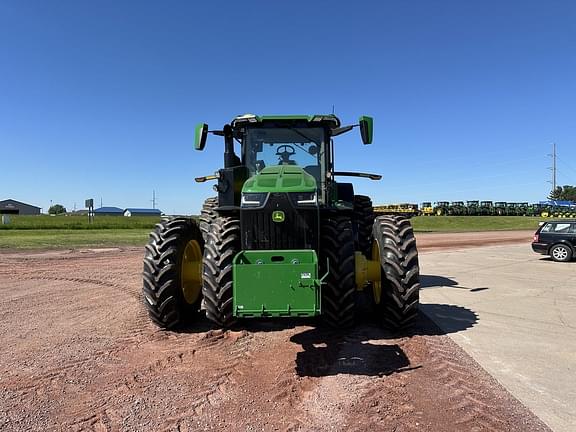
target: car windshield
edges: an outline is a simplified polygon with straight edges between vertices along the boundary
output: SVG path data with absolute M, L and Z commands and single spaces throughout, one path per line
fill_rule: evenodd
M 248 128 L 244 141 L 244 149 L 245 163 L 251 174 L 256 174 L 266 167 L 281 165 L 294 165 L 301 166 L 307 172 L 315 177 L 319 184 L 322 177 L 322 162 L 324 158 L 324 130 L 320 128 Z

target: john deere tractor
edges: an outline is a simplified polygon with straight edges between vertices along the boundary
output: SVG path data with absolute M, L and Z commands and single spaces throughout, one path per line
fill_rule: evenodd
M 437 202 L 433 210 L 436 215 L 439 216 L 444 216 L 449 214 L 449 211 L 450 203 L 446 201 L 441 201 Z
M 458 216 L 466 215 L 466 208 L 463 201 L 457 201 L 455 202 L 451 202 L 448 212 L 449 215 Z
M 150 318 L 161 328 L 173 328 L 203 312 L 218 327 L 228 328 L 241 319 L 264 317 L 321 317 L 330 326 L 345 327 L 353 324 L 358 298 L 367 296 L 381 323 L 395 329 L 407 327 L 416 319 L 419 301 L 419 270 L 416 243 L 410 223 L 406 218 L 398 216 L 375 216 L 370 197 L 355 194 L 353 184 L 340 181 L 340 177 L 359 177 L 379 180 L 381 175 L 335 171 L 333 138 L 359 126 L 364 145 L 372 142 L 373 119 L 366 116 L 361 117 L 358 124 L 343 126 L 335 115 L 290 116 L 241 115 L 219 130 L 209 130 L 206 124 L 196 126 L 195 149 L 204 150 L 208 134 L 224 137 L 224 167 L 214 175 L 197 178 L 198 183 L 213 180 L 217 196 L 206 200 L 198 222 L 191 218 L 164 219 L 151 234 L 144 257 L 143 292 Z

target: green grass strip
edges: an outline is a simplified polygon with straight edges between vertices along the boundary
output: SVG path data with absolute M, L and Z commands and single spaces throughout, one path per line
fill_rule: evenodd
M 538 227 L 538 223 L 544 219 L 539 217 L 517 216 L 418 216 L 411 219 L 412 224 L 415 232 L 477 232 L 488 231 L 511 230 L 536 230 Z
M 60 215 L 56 216 L 40 215 L 35 216 L 23 215 L 14 215 L 10 217 L 10 223 L 5 225 L 0 224 L 0 231 L 5 230 L 22 230 L 26 229 L 35 230 L 45 229 L 90 230 L 113 229 L 141 229 L 145 228 L 152 230 L 155 224 L 160 221 L 160 217 L 150 216 L 137 216 L 133 217 L 115 216 L 96 216 L 93 223 L 89 223 L 87 216 L 72 216 Z
M 49 229 L 37 230 L 26 229 L 24 230 L 0 230 L 0 249 L 50 249 L 84 247 L 140 246 L 146 245 L 150 229 L 119 229 L 113 230 L 109 229 L 101 230 L 94 229 L 88 230 L 47 230 Z

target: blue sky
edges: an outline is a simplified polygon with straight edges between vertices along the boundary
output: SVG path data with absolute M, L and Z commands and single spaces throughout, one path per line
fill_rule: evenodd
M 344 123 L 355 122 L 359 115 L 367 114 L 375 117 L 374 145 L 363 146 L 356 132 L 336 138 L 336 169 L 382 173 L 383 181 L 357 180 L 356 191 L 372 195 L 377 203 L 477 199 L 482 200 L 539 201 L 549 193 L 551 142 L 558 143 L 558 184 L 576 184 L 576 1 L 411 1 L 325 2 L 57 1 L 0 0 L 0 199 L 13 198 L 47 208 L 51 201 L 81 208 L 85 198 L 122 207 L 149 207 L 155 189 L 159 208 L 168 213 L 196 213 L 205 197 L 212 195 L 210 184 L 194 184 L 194 176 L 212 173 L 222 165 L 223 142 L 212 136 L 204 153 L 193 151 L 194 124 L 204 121 L 216 129 L 241 113 L 274 114 L 330 113 L 333 107 Z

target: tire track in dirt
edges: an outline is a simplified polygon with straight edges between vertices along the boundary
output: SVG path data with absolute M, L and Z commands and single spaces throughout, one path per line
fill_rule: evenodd
M 127 285 L 113 280 L 109 281 L 96 279 L 77 277 L 46 276 L 41 275 L 39 276 L 24 276 L 17 279 L 20 280 L 31 280 L 68 282 L 82 284 L 90 284 L 105 288 L 120 289 L 125 294 L 136 300 L 141 301 L 143 297 L 142 295 Z
M 231 387 L 250 367 L 247 362 L 251 357 L 250 353 L 252 336 L 246 332 L 216 331 L 196 335 L 157 331 L 139 345 L 139 352 L 132 352 L 128 354 L 141 356 L 143 351 L 151 355 L 140 367 L 125 368 L 122 382 L 108 380 L 104 386 L 99 386 L 98 392 L 109 395 L 119 394 L 120 398 L 110 397 L 110 402 L 98 403 L 89 403 L 80 410 L 66 416 L 81 419 L 67 424 L 70 430 L 117 430 L 123 427 L 123 423 L 117 421 L 126 417 L 125 409 L 127 396 L 144 394 L 163 384 L 158 381 L 159 376 L 170 382 L 193 386 L 193 391 L 181 390 L 175 403 L 178 408 L 174 414 L 163 417 L 155 430 L 183 430 L 190 421 L 202 415 L 206 409 L 215 409 L 226 399 Z M 226 363 L 211 370 L 209 379 L 186 381 L 186 377 L 198 369 L 198 362 L 205 362 L 216 352 L 224 351 L 228 353 Z M 124 360 L 134 363 L 133 359 L 120 356 Z
M 364 323 L 351 331 L 344 339 L 345 343 L 344 348 L 339 355 L 351 375 L 352 381 L 351 390 L 357 395 L 357 399 L 351 407 L 352 412 L 360 411 L 362 415 L 357 417 L 349 426 L 351 431 L 358 432 L 369 430 L 395 430 L 390 423 L 397 422 L 401 424 L 401 430 L 407 432 L 416 432 L 422 430 L 418 422 L 420 415 L 417 411 L 406 388 L 406 384 L 410 378 L 410 372 L 419 369 L 422 365 L 416 364 L 406 356 L 403 346 L 409 341 L 409 337 L 398 338 L 372 324 Z
M 426 340 L 426 344 L 429 350 L 430 360 L 429 366 L 439 384 L 447 387 L 451 390 L 449 399 L 447 403 L 457 416 L 455 423 L 462 430 L 472 430 L 479 427 L 483 430 L 493 432 L 498 432 L 509 429 L 505 419 L 500 418 L 498 406 L 488 401 L 484 392 L 479 388 L 470 383 L 470 371 L 454 360 L 454 348 L 447 348 L 447 339 L 439 337 L 433 337 Z
M 312 361 L 313 366 L 309 373 L 319 376 L 319 383 L 313 394 L 304 401 L 308 412 L 314 414 L 310 420 L 318 429 L 330 429 L 359 431 L 374 430 L 390 430 L 391 417 L 396 414 L 401 415 L 415 410 L 402 383 L 406 380 L 403 373 L 411 371 L 412 366 L 399 347 L 407 338 L 395 339 L 378 327 L 360 323 L 358 326 L 342 334 L 332 333 L 320 337 L 305 349 L 320 349 L 319 361 Z M 408 431 L 420 430 L 416 425 L 403 421 L 401 430 Z M 392 402 L 388 400 L 391 389 L 395 394 Z M 319 342 L 324 339 L 324 343 Z

